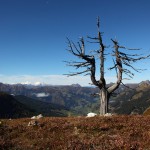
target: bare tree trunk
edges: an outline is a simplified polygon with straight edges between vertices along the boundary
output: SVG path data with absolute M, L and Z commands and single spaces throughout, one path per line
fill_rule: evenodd
M 138 54 L 126 54 L 126 53 L 119 50 L 119 48 L 131 50 L 140 50 L 138 49 L 130 49 L 123 46 L 120 46 L 118 42 L 115 40 L 111 39 L 114 45 L 113 47 L 114 49 L 111 57 L 115 57 L 115 61 L 113 58 L 114 65 L 108 69 L 111 69 L 109 70 L 115 69 L 117 77 L 117 81 L 112 85 L 106 88 L 105 73 L 105 62 L 106 58 L 105 50 L 106 46 L 103 43 L 102 38 L 102 34 L 100 31 L 100 25 L 99 16 L 97 22 L 98 31 L 98 35 L 95 37 L 88 37 L 89 39 L 94 40 L 96 41 L 90 43 L 98 43 L 99 45 L 99 49 L 93 50 L 93 54 L 86 54 L 85 51 L 85 47 L 84 40 L 85 39 L 81 38 L 77 45 L 68 39 L 69 48 L 69 52 L 70 52 L 75 56 L 79 58 L 84 61 L 75 62 L 77 61 L 67 62 L 68 66 L 72 66 L 76 68 L 77 69 L 82 68 L 86 68 L 82 71 L 81 71 L 69 74 L 67 75 L 72 76 L 82 74 L 89 75 L 91 76 L 91 80 L 93 85 L 97 86 L 100 90 L 100 92 L 95 94 L 100 96 L 100 115 L 104 115 L 104 114 L 108 113 L 108 105 L 110 96 L 111 96 L 116 89 L 118 89 L 123 80 L 122 77 L 123 73 L 131 78 L 135 75 L 129 70 L 131 69 L 138 72 L 142 69 L 137 69 L 132 66 L 132 63 L 136 62 L 139 60 L 145 59 L 150 57 L 150 55 L 143 57 L 142 55 L 140 58 Z M 100 78 L 98 81 L 96 78 L 96 62 L 97 58 L 96 54 L 98 55 L 99 61 L 99 68 Z
M 103 115 L 107 113 L 108 111 L 108 101 L 109 99 L 107 90 L 104 88 L 103 87 L 100 91 L 100 115 Z

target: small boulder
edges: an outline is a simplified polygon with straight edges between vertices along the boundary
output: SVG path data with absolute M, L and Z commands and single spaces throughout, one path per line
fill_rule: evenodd
M 39 114 L 37 117 L 37 119 L 43 118 L 42 114 Z
M 109 116 L 113 116 L 112 113 L 107 113 L 105 114 L 104 115 L 104 116 L 109 117 Z
M 98 114 L 94 113 L 91 112 L 87 114 L 87 117 L 93 117 L 97 115 Z
M 37 115 L 39 116 L 34 116 L 30 118 L 32 119 L 38 119 L 43 118 L 43 115 L 41 114 Z
M 34 117 L 31 117 L 31 119 L 36 119 L 36 116 L 32 116 Z
M 29 126 L 38 126 L 39 124 L 39 122 L 34 120 L 33 120 L 29 122 L 28 125 Z

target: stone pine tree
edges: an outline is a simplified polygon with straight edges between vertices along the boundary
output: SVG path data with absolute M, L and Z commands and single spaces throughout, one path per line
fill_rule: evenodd
M 97 24 L 98 32 L 96 37 L 89 37 L 89 36 L 86 38 L 90 39 L 90 43 L 93 43 L 98 44 L 98 50 L 93 50 L 89 52 L 89 54 L 86 53 L 85 46 L 84 38 L 81 38 L 79 42 L 76 44 L 69 39 L 67 37 L 68 45 L 69 49 L 67 50 L 72 54 L 80 59 L 82 61 L 76 62 L 78 61 L 66 61 L 67 65 L 75 67 L 75 68 L 80 70 L 80 71 L 73 73 L 66 74 L 69 76 L 73 76 L 81 74 L 88 75 L 90 75 L 91 80 L 92 84 L 99 88 L 99 93 L 95 94 L 99 96 L 100 100 L 100 115 L 105 115 L 108 111 L 108 105 L 110 97 L 114 92 L 120 85 L 121 84 L 123 84 L 122 79 L 123 81 L 123 73 L 131 78 L 134 76 L 133 71 L 137 71 L 138 72 L 143 69 L 137 69 L 133 67 L 133 63 L 143 59 L 145 59 L 149 57 L 149 55 L 144 57 L 144 56 L 139 55 L 135 54 L 128 54 L 122 51 L 141 50 L 139 49 L 130 49 L 123 46 L 120 46 L 117 40 L 111 39 L 111 40 L 113 44 L 113 48 L 112 52 L 110 56 L 112 57 L 113 66 L 111 67 L 112 63 L 111 62 L 109 70 L 115 69 L 116 73 L 116 82 L 112 85 L 108 87 L 106 84 L 105 75 L 105 61 L 107 61 L 106 56 L 105 49 L 107 48 L 104 44 L 102 38 L 102 34 L 100 31 L 100 22 L 98 17 L 97 22 Z M 99 68 L 99 79 L 96 78 L 96 69 L 98 70 Z M 99 65 L 97 69 L 97 67 L 96 62 L 99 58 Z

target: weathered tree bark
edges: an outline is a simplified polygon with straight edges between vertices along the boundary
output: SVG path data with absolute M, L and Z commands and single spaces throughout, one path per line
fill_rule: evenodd
M 100 90 L 100 97 L 99 95 L 100 101 L 100 115 L 103 115 L 107 113 L 108 111 L 108 102 L 109 98 L 108 94 L 107 89 L 103 88 Z

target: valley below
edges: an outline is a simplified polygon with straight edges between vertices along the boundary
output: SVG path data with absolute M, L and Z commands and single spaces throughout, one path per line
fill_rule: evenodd
M 42 114 L 43 116 L 52 117 L 56 117 L 79 116 L 86 116 L 90 112 L 99 114 L 100 102 L 99 97 L 92 96 L 94 93 L 98 93 L 100 91 L 94 87 L 83 87 L 77 84 L 73 85 L 64 86 L 60 86 L 42 85 L 38 86 L 28 85 L 16 84 L 12 85 L 0 83 L 0 118 L 14 118 L 31 117 L 34 115 Z M 109 106 L 109 112 L 115 114 L 127 115 L 134 114 L 143 114 L 150 106 L 150 81 L 144 81 L 138 84 L 126 84 L 125 86 L 121 85 L 114 95 L 110 97 Z

